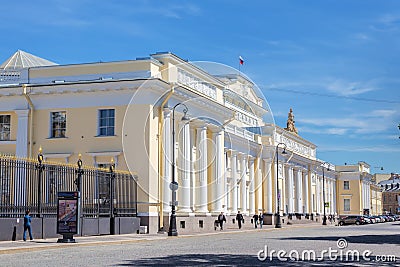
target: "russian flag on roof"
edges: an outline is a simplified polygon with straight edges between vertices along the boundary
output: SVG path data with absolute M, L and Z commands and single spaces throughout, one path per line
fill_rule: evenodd
M 244 64 L 244 60 L 240 55 L 239 57 L 239 61 L 240 65 L 243 65 Z

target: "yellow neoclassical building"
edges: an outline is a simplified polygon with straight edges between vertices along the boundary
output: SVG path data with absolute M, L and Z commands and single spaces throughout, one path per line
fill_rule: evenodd
M 360 188 L 360 180 L 346 178 L 352 188 L 342 190 L 344 179 L 340 172 L 345 171 L 317 158 L 315 145 L 302 137 L 295 127 L 293 111 L 288 113 L 288 122 L 285 128 L 275 125 L 272 113 L 266 99 L 256 85 L 246 76 L 231 68 L 215 63 L 198 63 L 186 61 L 171 53 L 156 53 L 144 58 L 114 62 L 101 62 L 82 64 L 59 65 L 19 50 L 0 66 L 0 153 L 33 158 L 42 146 L 44 159 L 66 163 L 75 163 L 80 153 L 85 164 L 98 167 L 107 167 L 113 158 L 117 169 L 136 172 L 138 185 L 138 215 L 150 233 L 168 229 L 172 199 L 171 182 L 174 178 L 178 184 L 176 195 L 177 226 L 179 232 L 202 231 L 213 228 L 215 217 L 222 211 L 229 217 L 228 223 L 233 223 L 238 210 L 248 219 L 255 214 L 264 213 L 264 223 L 274 224 L 278 210 L 283 219 L 295 221 L 321 220 L 321 214 L 333 215 L 343 212 L 359 212 L 371 207 L 360 205 L 362 198 L 351 190 Z M 356 204 L 344 207 L 348 199 Z M 18 202 L 18 196 L 11 196 L 11 201 Z
M 382 214 L 382 190 L 375 182 L 372 175 L 370 173 L 370 165 L 361 161 L 356 164 L 345 165 L 341 166 L 336 165 L 336 171 L 338 172 L 337 185 L 337 197 L 338 214 L 343 215 L 349 214 L 356 215 L 375 215 Z

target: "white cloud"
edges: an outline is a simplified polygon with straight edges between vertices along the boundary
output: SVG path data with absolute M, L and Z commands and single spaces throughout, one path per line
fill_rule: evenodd
M 366 84 L 359 82 L 348 82 L 341 80 L 336 80 L 328 85 L 327 88 L 330 91 L 342 96 L 350 96 L 357 95 L 372 91 L 377 90 L 377 89 L 367 84 Z
M 348 129 L 344 128 L 329 128 L 331 129 L 327 129 L 327 133 L 329 134 L 338 135 L 345 135 L 348 131 Z
M 319 145 L 317 149 L 321 152 L 400 152 L 400 147 L 390 146 L 368 146 L 370 147 L 362 146 L 354 146 L 348 145 L 340 146 L 336 144 L 334 145 Z
M 390 14 L 385 14 L 378 18 L 375 24 L 370 26 L 371 29 L 377 31 L 385 32 L 396 31 L 400 29 L 399 27 L 400 23 L 400 15 Z
M 310 127 L 298 127 L 298 131 L 301 133 L 323 134 L 338 135 L 345 135 L 348 131 L 350 129 L 344 128 L 328 128 L 314 127 L 316 128 Z
M 358 33 L 354 35 L 354 38 L 358 40 L 365 41 L 369 41 L 373 39 L 368 35 L 363 33 Z
M 362 112 L 354 114 L 344 114 L 343 117 L 329 118 L 324 117 L 322 118 L 305 118 L 305 116 L 300 116 L 297 121 L 298 125 L 302 125 L 301 129 L 304 132 L 336 135 L 355 134 L 363 134 L 367 135 L 379 133 L 383 133 L 392 127 L 393 127 L 394 116 L 396 116 L 398 112 L 396 110 L 388 109 L 379 109 L 377 110 L 372 110 L 368 112 Z M 307 126 L 307 124 L 317 126 L 313 127 Z
M 399 112 L 396 110 L 392 110 L 386 109 L 388 110 L 374 110 L 364 116 L 375 117 L 390 117 L 397 114 Z

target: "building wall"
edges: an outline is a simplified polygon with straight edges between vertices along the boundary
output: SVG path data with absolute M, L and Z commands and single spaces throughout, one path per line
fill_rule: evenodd
M 337 206 L 338 212 L 340 215 L 347 214 L 362 214 L 361 199 L 361 187 L 360 182 L 358 179 L 354 179 L 354 177 L 345 178 L 347 177 L 345 176 L 340 178 L 337 182 L 337 196 L 338 201 Z M 345 212 L 344 207 L 344 199 L 350 199 L 350 210 Z M 345 190 L 344 187 L 344 181 L 349 181 L 349 190 Z
M 400 208 L 398 199 L 400 198 L 400 191 L 396 191 L 394 192 L 384 192 L 382 193 L 383 199 L 383 209 L 385 213 L 400 214 L 399 210 L 398 209 Z

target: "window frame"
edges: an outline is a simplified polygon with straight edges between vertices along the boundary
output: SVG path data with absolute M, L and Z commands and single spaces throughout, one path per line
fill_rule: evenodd
M 350 211 L 351 209 L 351 199 L 344 199 L 343 204 L 343 210 L 346 211 Z M 348 207 L 346 206 L 346 202 L 348 202 Z
M 9 114 L 1 114 L 0 117 L 0 141 L 10 141 L 11 139 L 11 115 Z M 4 118 L 8 118 L 8 122 L 4 122 Z M 6 126 L 5 128 L 4 126 L 8 125 L 8 130 L 5 130 Z
M 103 109 L 98 109 L 98 115 L 97 132 L 97 136 L 100 137 L 115 136 L 115 124 L 116 112 L 115 108 L 107 108 Z M 104 117 L 102 117 L 102 113 L 103 111 L 107 111 Z M 112 117 L 111 115 L 110 115 L 109 111 L 113 111 Z M 103 121 L 105 121 L 105 125 L 101 125 Z M 112 120 L 112 125 L 110 125 L 110 120 Z M 105 132 L 102 131 L 104 130 Z
M 343 189 L 346 190 L 350 190 L 350 181 L 346 180 L 344 181 L 343 182 Z
M 65 111 L 51 111 L 50 114 L 50 138 L 66 138 L 67 124 L 67 112 Z M 54 120 L 55 114 L 58 114 L 56 113 L 64 114 L 64 121 L 60 120 L 61 121 Z M 57 128 L 57 130 L 54 126 L 55 123 L 60 124 L 64 123 L 65 124 L 64 128 L 60 127 Z M 60 131 L 59 135 L 56 134 L 56 131 Z

